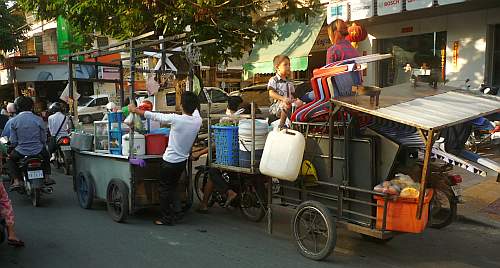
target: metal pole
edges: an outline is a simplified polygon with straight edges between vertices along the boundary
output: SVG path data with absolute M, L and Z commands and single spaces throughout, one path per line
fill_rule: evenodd
M 73 70 L 72 57 L 70 56 L 68 60 L 68 98 L 70 113 L 71 116 L 75 116 L 74 102 L 73 99 L 74 98 L 73 93 Z M 74 120 L 76 120 L 75 117 Z
M 201 94 L 205 94 L 208 102 L 208 114 L 207 118 L 208 136 L 208 166 L 211 166 L 213 160 L 212 159 L 212 144 L 211 125 L 211 104 L 212 104 L 211 100 L 205 90 L 202 87 L 202 92 L 199 93 Z
M 419 201 L 417 211 L 417 219 L 421 219 L 422 214 L 423 210 L 423 206 L 425 195 L 426 184 L 429 171 L 430 161 L 432 148 L 434 140 L 434 130 L 430 129 L 428 133 L 426 143 L 426 148 L 424 156 L 424 162 L 422 170 L 422 175 L 420 183 L 420 190 Z
M 120 107 L 123 107 L 124 105 L 125 94 L 124 93 L 124 79 L 123 68 L 123 64 L 124 63 L 120 62 L 119 72 L 120 76 L 120 82 L 119 86 L 120 94 Z
M 267 177 L 269 178 L 268 188 L 267 205 L 267 232 L 270 234 L 272 234 L 273 230 L 272 225 L 272 197 L 273 191 L 272 187 L 273 185 L 273 181 L 271 177 Z
M 130 103 L 133 103 L 135 99 L 134 96 L 134 92 L 135 72 L 135 62 L 133 45 L 133 41 L 131 39 L 130 44 L 130 86 L 129 90 L 130 94 Z M 129 158 L 132 158 L 134 153 L 133 154 L 134 138 L 134 129 L 131 125 L 130 129 L 129 138 Z M 136 114 L 133 114 L 133 121 L 135 121 Z
M 251 158 L 251 173 L 254 174 L 255 172 L 255 130 L 255 104 L 252 100 L 251 105 L 251 118 L 252 122 L 251 127 L 252 135 L 252 139 Z

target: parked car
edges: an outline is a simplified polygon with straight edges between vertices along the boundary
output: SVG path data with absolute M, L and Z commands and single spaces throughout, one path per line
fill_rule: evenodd
M 79 121 L 85 123 L 85 124 L 90 123 L 96 120 L 101 120 L 106 112 L 106 105 L 109 101 L 109 96 L 102 94 L 103 95 L 81 96 L 78 100 L 78 113 Z
M 227 103 L 228 95 L 225 91 L 219 88 L 213 87 L 207 87 L 205 88 L 208 92 L 212 101 L 211 112 L 221 114 L 219 113 L 224 113 L 227 107 Z M 175 90 L 166 93 L 166 101 L 167 111 L 175 111 L 176 98 L 175 100 L 176 95 Z M 201 109 L 200 113 L 202 117 L 206 117 L 208 113 L 208 102 L 206 96 L 201 92 L 198 96 L 200 103 Z

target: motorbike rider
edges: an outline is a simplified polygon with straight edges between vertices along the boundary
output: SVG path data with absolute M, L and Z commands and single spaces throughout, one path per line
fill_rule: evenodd
M 62 113 L 62 104 L 58 102 L 55 102 L 49 106 L 49 114 L 52 114 L 48 118 L 48 127 L 52 142 L 57 143 L 58 140 L 63 137 L 68 137 L 70 128 L 69 125 L 69 120 L 66 115 Z M 55 159 L 54 151 L 49 151 L 52 155 L 51 161 Z
M 48 185 L 56 184 L 54 180 L 49 178 L 50 170 L 49 154 L 46 149 L 47 135 L 46 127 L 41 117 L 34 114 L 33 111 L 34 102 L 30 97 L 24 96 L 19 96 L 14 102 L 17 113 L 17 116 L 11 119 L 10 134 L 9 140 L 13 148 L 7 161 L 7 166 L 10 174 L 13 179 L 11 190 L 21 187 L 21 179 L 22 175 L 18 167 L 18 161 L 27 156 L 35 156 L 40 155 L 43 159 L 43 166 L 45 178 L 45 184 Z
M 3 137 L 10 137 L 10 131 L 12 118 L 14 118 L 16 114 L 15 106 L 14 103 L 9 103 L 7 106 L 7 111 L 10 117 L 3 129 L 1 135 Z

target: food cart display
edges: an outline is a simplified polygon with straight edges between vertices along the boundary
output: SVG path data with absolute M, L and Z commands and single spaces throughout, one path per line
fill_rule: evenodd
M 108 120 L 95 122 L 93 135 L 78 130 L 73 133 L 72 146 L 73 158 L 73 174 L 74 189 L 81 207 L 87 209 L 91 208 L 93 200 L 97 199 L 106 201 L 108 211 L 113 220 L 120 222 L 125 221 L 128 215 L 133 213 L 140 209 L 159 205 L 159 196 L 158 189 L 160 177 L 166 175 L 161 173 L 162 155 L 167 145 L 167 138 L 161 139 L 156 138 L 150 142 L 145 142 L 144 135 L 138 133 L 136 125 L 129 127 L 122 124 L 122 112 L 108 113 Z M 189 59 L 190 55 L 185 51 L 198 46 L 215 42 L 212 40 L 186 45 L 186 33 L 153 41 L 144 39 L 154 34 L 149 33 L 144 35 L 117 43 L 106 47 L 72 54 L 68 56 L 69 74 L 69 99 L 72 115 L 76 112 L 72 103 L 74 93 L 73 88 L 73 82 L 83 80 L 73 75 L 73 69 L 75 65 L 90 65 L 96 68 L 102 66 L 119 68 L 120 80 L 95 78 L 83 79 L 86 81 L 118 84 L 120 91 L 120 103 L 122 108 L 124 101 L 124 84 L 123 74 L 126 67 L 130 73 L 130 96 L 131 101 L 135 100 L 134 85 L 134 78 L 136 74 L 142 72 L 160 74 L 171 74 L 173 70 L 166 68 L 165 53 L 185 56 Z M 191 181 L 191 161 L 189 161 L 179 183 L 179 193 L 182 202 L 183 210 L 187 210 L 192 206 L 193 196 Z M 161 69 L 149 70 L 136 67 L 136 60 L 140 58 L 149 57 L 150 52 L 161 53 L 162 57 Z M 120 64 L 99 63 L 99 57 L 122 52 L 130 53 L 128 58 L 120 58 Z M 182 73 L 176 69 L 176 74 L 186 76 L 192 80 L 193 71 Z M 78 61 L 79 57 L 92 58 L 96 61 Z M 131 65 L 124 67 L 124 62 Z M 146 143 L 149 150 L 144 150 Z
M 397 233 L 421 233 L 427 226 L 430 214 L 434 183 L 431 177 L 435 168 L 432 157 L 434 143 L 442 130 L 480 117 L 500 111 L 500 101 L 442 86 L 435 89 L 425 85 L 416 86 L 408 84 L 398 85 L 382 89 L 366 87 L 360 90 L 361 85 L 353 84 L 352 94 L 336 95 L 343 91 L 337 88 L 340 84 L 334 77 L 341 75 L 355 75 L 359 68 L 355 58 L 350 60 L 355 64 L 340 64 L 316 70 L 311 82 L 315 90 L 330 91 L 323 94 L 331 96 L 327 122 L 293 122 L 291 134 L 300 133 L 304 136 L 305 142 L 303 161 L 311 172 L 302 170 L 297 179 L 280 180 L 280 192 L 268 198 L 268 231 L 272 233 L 272 207 L 279 205 L 296 207 L 292 222 L 293 237 L 301 254 L 310 259 L 321 260 L 329 256 L 336 244 L 336 228 L 341 225 L 368 238 L 382 242 L 390 240 Z M 390 193 L 394 184 L 410 180 L 411 184 L 397 193 Z M 416 168 L 420 170 L 411 178 L 403 173 Z M 382 59 L 376 55 L 367 61 Z

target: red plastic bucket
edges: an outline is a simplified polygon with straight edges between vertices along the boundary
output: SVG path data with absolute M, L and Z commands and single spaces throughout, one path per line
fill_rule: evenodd
M 145 135 L 146 145 L 146 154 L 149 155 L 163 155 L 168 144 L 168 136 L 167 136 L 160 134 L 147 134 Z

